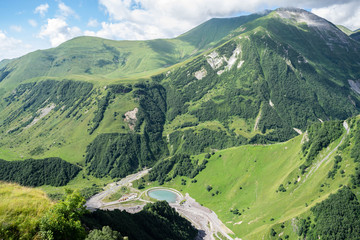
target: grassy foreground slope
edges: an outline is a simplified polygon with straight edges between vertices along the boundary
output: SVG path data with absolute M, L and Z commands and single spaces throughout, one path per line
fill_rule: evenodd
M 36 233 L 38 221 L 53 204 L 43 191 L 36 189 L 24 187 L 14 184 L 0 182 L 0 194 L 1 198 L 0 205 L 0 238 L 5 239 L 28 239 Z
M 286 142 L 269 145 L 249 145 L 217 151 L 209 158 L 205 169 L 193 179 L 186 177 L 178 177 L 163 185 L 175 188 L 189 194 L 203 205 L 215 211 L 222 221 L 241 239 L 273 239 L 272 237 L 289 235 L 291 239 L 297 238 L 297 218 L 310 215 L 309 209 L 327 198 L 330 193 L 334 193 L 343 185 L 350 184 L 351 175 L 355 172 L 355 162 L 350 156 L 351 148 L 349 142 L 354 142 L 353 135 L 342 142 L 342 148 L 338 149 L 341 139 L 345 139 L 346 134 L 344 129 L 342 136 L 334 141 L 326 148 L 321 150 L 311 165 L 303 175 L 299 167 L 306 162 L 301 142 L 306 142 L 307 136 L 301 135 Z M 329 172 L 334 170 L 335 156 L 341 156 L 342 160 L 338 165 L 335 174 L 330 176 Z M 193 157 L 200 161 L 205 158 L 203 154 Z M 270 232 L 271 228 L 276 229 L 277 234 L 272 236 Z M 352 132 L 355 128 L 354 120 Z

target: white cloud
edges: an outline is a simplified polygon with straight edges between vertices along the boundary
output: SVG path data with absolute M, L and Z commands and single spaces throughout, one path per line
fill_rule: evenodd
M 46 4 L 42 4 L 35 8 L 34 12 L 35 14 L 39 13 L 40 15 L 40 16 L 44 17 L 47 11 L 48 11 L 49 6 L 46 2 Z
M 40 33 L 38 34 L 38 38 L 47 39 L 50 41 L 52 47 L 55 47 L 68 40 L 78 36 L 83 35 L 83 33 L 81 29 L 75 26 L 69 26 L 67 22 L 67 18 L 71 16 L 78 17 L 75 11 L 71 9 L 71 8 L 60 1 L 58 5 L 58 12 L 55 18 L 47 18 L 47 23 L 41 27 Z
M 36 27 L 38 25 L 37 21 L 33 19 L 29 19 L 28 22 L 32 27 Z
M 82 31 L 77 27 L 71 27 L 67 24 L 65 20 L 60 18 L 53 18 L 47 20 L 47 24 L 42 26 L 39 35 L 39 37 L 44 39 L 45 38 L 49 39 L 50 42 L 53 47 L 55 47 L 64 42 L 74 37 L 82 35 Z
M 24 44 L 21 40 L 10 37 L 6 35 L 6 33 L 1 30 L 0 31 L 0 43 L 1 41 L 0 48 L 0 60 L 5 59 L 9 59 L 21 56 L 22 55 L 33 50 L 31 46 L 27 44 Z
M 11 24 L 10 29 L 16 32 L 21 32 L 22 31 L 22 27 L 17 25 L 12 25 Z
M 67 18 L 69 16 L 73 16 L 78 17 L 74 10 L 70 8 L 70 7 L 66 5 L 62 2 L 61 1 L 58 5 L 58 7 L 60 12 L 60 16 L 64 18 Z
M 213 17 L 227 17 L 237 15 L 242 12 L 252 12 L 261 11 L 265 9 L 272 9 L 278 7 L 296 7 L 308 9 L 326 7 L 336 4 L 340 0 L 304 0 L 300 1 L 296 0 L 252 0 L 245 3 L 237 0 L 224 0 L 220 1 L 216 0 L 99 0 L 99 4 L 105 7 L 105 11 L 109 16 L 109 22 L 102 22 L 102 29 L 97 32 L 86 32 L 101 37 L 106 37 L 116 39 L 144 39 L 174 37 L 187 31 L 201 23 Z M 341 3 L 350 3 L 354 6 L 359 5 L 359 0 L 342 0 Z M 356 20 L 356 15 L 352 15 L 352 19 Z M 360 19 L 358 14 L 357 19 Z
M 95 19 L 91 19 L 93 18 L 89 19 L 87 26 L 90 27 L 98 27 L 99 26 L 99 22 Z
M 356 29 L 360 28 L 360 3 L 356 1 L 352 1 L 354 2 L 350 2 L 343 4 L 335 4 L 330 6 L 312 9 L 313 13 L 322 17 L 334 23 L 335 24 L 340 24 L 345 26 L 352 30 L 356 30 Z

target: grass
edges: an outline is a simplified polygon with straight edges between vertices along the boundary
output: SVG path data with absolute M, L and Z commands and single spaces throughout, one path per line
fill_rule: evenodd
M 236 116 L 232 118 L 232 120 L 230 126 L 229 125 L 230 130 L 234 130 L 234 131 L 237 135 L 241 135 L 247 138 L 250 138 L 254 136 L 258 133 L 258 134 L 262 134 L 261 133 L 260 131 L 253 131 L 253 127 L 254 123 L 253 121 L 240 118 Z
M 16 134 L 15 138 L 13 134 L 5 134 L 0 141 L 0 159 L 10 160 L 19 160 L 31 158 L 59 157 L 71 163 L 84 163 L 86 148 L 98 134 L 105 133 L 127 133 L 129 130 L 128 124 L 123 121 L 122 115 L 129 111 L 134 109 L 137 105 L 131 93 L 123 95 L 118 95 L 111 101 L 97 130 L 90 136 L 88 130 L 91 126 L 95 111 L 97 111 L 97 104 L 96 99 L 100 99 L 104 96 L 105 92 L 104 88 L 97 88 L 99 89 L 90 96 L 91 105 L 83 106 L 77 109 L 79 115 L 68 118 L 59 111 L 56 112 L 52 111 L 46 116 L 31 127 L 23 129 L 20 134 Z M 15 128 L 31 116 L 31 113 L 25 112 L 12 122 L 10 126 L 3 130 Z M 12 111 L 21 107 L 19 101 L 9 105 L 4 111 L 4 118 Z M 44 150 L 34 154 L 31 152 L 36 148 L 40 148 Z
M 1 198 L 0 205 L 0 238 L 4 237 L 7 238 L 6 236 L 1 236 L 11 229 L 13 233 L 17 232 L 17 235 L 12 235 L 18 239 L 31 239 L 36 230 L 38 221 L 43 215 L 53 204 L 49 199 L 44 192 L 38 189 L 23 187 L 16 184 L 0 182 L 0 194 Z
M 327 178 L 327 173 L 333 166 L 333 158 L 335 154 L 304 182 L 306 174 L 301 176 L 299 167 L 305 160 L 301 151 L 301 141 L 303 134 L 287 142 L 270 145 L 251 145 L 238 147 L 217 151 L 210 159 L 205 169 L 196 177 L 197 183 L 191 183 L 191 179 L 184 177 L 178 177 L 163 186 L 179 189 L 183 194 L 187 192 L 200 203 L 216 212 L 220 219 L 239 237 L 243 239 L 259 239 L 269 237 L 270 228 L 279 226 L 283 223 L 287 224 L 286 233 L 290 236 L 294 235 L 290 227 L 292 219 L 308 212 L 308 210 L 318 202 L 326 199 L 329 194 L 335 192 L 341 184 L 347 184 L 352 173 L 354 164 L 346 152 L 342 153 L 344 161 L 341 165 L 345 170 L 345 175 L 337 174 L 334 180 Z M 322 151 L 317 159 L 322 159 L 337 145 L 340 138 L 329 146 L 329 148 Z M 285 186 L 286 192 L 277 192 L 281 183 Z M 242 215 L 236 215 L 230 212 L 231 209 L 238 209 Z M 187 179 L 187 186 L 181 185 L 181 178 Z M 195 157 L 200 160 L 204 158 L 204 153 Z M 211 191 L 205 190 L 208 185 L 213 186 Z M 297 184 L 298 176 L 302 177 Z

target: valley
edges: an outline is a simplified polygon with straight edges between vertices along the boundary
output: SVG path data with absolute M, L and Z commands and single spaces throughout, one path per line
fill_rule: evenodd
M 117 209 L 123 210 L 132 213 L 140 212 L 142 210 L 146 203 L 156 201 L 156 199 L 151 199 L 148 193 L 152 190 L 162 189 L 175 192 L 177 196 L 176 202 L 170 202 L 169 205 L 175 209 L 182 216 L 189 220 L 199 231 L 197 239 L 215 239 L 214 236 L 219 238 L 219 234 L 226 237 L 226 239 L 233 240 L 228 234 L 235 234 L 220 221 L 215 213 L 209 209 L 203 207 L 187 194 L 184 196 L 179 192 L 173 189 L 154 187 L 141 192 L 131 187 L 133 181 L 138 180 L 147 174 L 152 169 L 147 169 L 122 179 L 118 182 L 109 184 L 103 192 L 97 194 L 89 199 L 85 204 L 87 208 L 91 210 L 100 209 L 112 210 Z M 130 192 L 115 201 L 109 202 L 105 202 L 104 200 L 118 191 L 124 187 L 130 189 Z
M 357 227 L 360 191 L 360 94 L 360 43 L 356 39 L 356 33 L 342 26 L 338 26 L 305 10 L 293 8 L 280 8 L 275 10 L 232 18 L 214 18 L 175 38 L 138 41 L 118 41 L 92 37 L 77 37 L 51 49 L 36 51 L 15 59 L 0 61 L 0 193 L 5 199 L 0 209 L 0 238 L 9 239 L 62 239 L 60 235 L 75 233 L 83 240 L 89 232 L 108 226 L 131 239 L 207 239 L 349 239 L 360 234 Z M 158 189 L 170 191 L 176 196 L 176 201 L 167 203 L 150 197 L 148 192 Z M 32 202 L 26 210 L 10 204 L 20 192 L 24 192 L 24 202 Z M 61 218 L 62 211 L 77 204 L 72 219 L 63 222 L 50 219 Z M 59 224 L 73 223 L 73 229 L 61 232 Z M 338 218 L 336 211 L 343 213 L 344 218 Z M 14 219 L 24 219 L 24 225 Z M 322 216 L 323 211 L 331 217 Z

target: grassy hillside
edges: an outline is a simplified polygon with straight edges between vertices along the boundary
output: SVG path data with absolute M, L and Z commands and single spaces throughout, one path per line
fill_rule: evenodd
M 214 19 L 175 39 L 144 41 L 113 41 L 96 38 L 80 37 L 67 42 L 57 48 L 32 53 L 8 63 L 2 71 L 0 113 L 0 158 L 7 160 L 58 157 L 84 167 L 83 174 L 101 177 L 121 177 L 175 154 L 199 154 L 214 149 L 223 149 L 246 144 L 265 144 L 285 141 L 305 131 L 308 126 L 314 123 L 334 119 L 345 119 L 359 113 L 360 99 L 355 90 L 356 80 L 360 78 L 358 56 L 360 44 L 350 38 L 329 22 L 303 10 L 291 9 L 280 9 L 263 16 L 253 15 L 232 19 Z M 206 31 L 214 27 L 214 32 Z
M 266 143 L 286 140 L 297 135 L 298 130 L 304 131 L 308 125 L 320 121 L 334 119 L 345 119 L 359 112 L 359 95 L 351 88 L 348 79 L 359 79 L 359 64 L 357 57 L 360 50 L 360 45 L 353 41 L 333 25 L 323 19 L 301 10 L 280 9 L 267 15 L 245 24 L 227 37 L 228 41 L 220 46 L 172 70 L 163 76 L 161 84 L 166 87 L 168 108 L 165 129 L 168 139 L 170 151 L 174 153 L 179 152 L 192 154 L 202 152 L 207 148 L 219 149 L 238 145 L 248 142 Z M 355 50 L 353 54 L 343 53 L 346 46 Z M 309 24 L 301 22 L 303 14 L 308 18 Z M 318 21 L 317 25 L 313 26 L 311 21 Z
M 85 79 L 96 79 L 95 81 L 102 85 L 101 79 L 114 79 L 140 75 L 146 77 L 156 70 L 165 68 L 189 57 L 194 48 L 187 44 L 177 40 L 128 41 L 115 41 L 91 37 L 78 37 L 62 44 L 56 48 L 31 53 L 14 60 L 1 71 L 8 72 L 7 76 L 0 79 L 0 87 L 10 89 L 27 79 L 31 79 L 41 77 L 74 77 L 78 75 L 83 75 Z
M 233 19 L 213 19 L 208 21 L 185 34 L 173 39 L 159 39 L 143 41 L 116 41 L 92 37 L 78 37 L 64 43 L 57 47 L 52 49 L 35 51 L 17 59 L 2 61 L 0 65 L 0 88 L 8 89 L 12 89 L 26 80 L 37 80 L 41 77 L 66 79 L 72 79 L 90 81 L 96 84 L 105 85 L 111 80 L 123 79 L 134 80 L 140 78 L 148 78 L 153 75 L 202 52 L 205 49 L 215 46 L 219 41 L 233 30 L 246 22 L 253 20 L 262 15 L 254 14 L 249 16 L 243 16 Z
M 0 182 L 0 193 L 1 197 L 0 206 L 0 238 L 5 239 L 29 239 L 37 232 L 38 221 L 51 206 L 53 204 L 43 191 L 37 189 L 22 187 L 16 184 Z
M 199 49 L 203 49 L 213 47 L 221 40 L 234 30 L 240 26 L 246 23 L 254 20 L 269 13 L 267 12 L 263 14 L 253 14 L 246 16 L 242 16 L 231 18 L 214 18 L 208 21 L 207 21 L 191 30 L 177 37 L 177 39 L 190 43 Z
M 336 139 L 327 147 L 323 148 L 315 158 L 313 162 L 302 175 L 300 166 L 305 163 L 309 153 L 303 150 L 303 145 L 308 139 L 307 133 L 296 137 L 287 142 L 268 145 L 250 145 L 220 150 L 211 155 L 205 168 L 194 179 L 184 176 L 179 176 L 169 182 L 165 182 L 164 186 L 172 187 L 189 194 L 203 205 L 215 211 L 222 221 L 242 239 L 275 239 L 269 234 L 272 227 L 277 233 L 274 237 L 280 235 L 289 235 L 291 239 L 297 238 L 296 228 L 298 219 L 310 215 L 309 211 L 311 207 L 327 198 L 330 193 L 335 193 L 341 186 L 346 185 L 352 186 L 351 180 L 357 166 L 350 154 L 356 149 L 356 135 L 360 128 L 360 124 L 353 120 L 348 121 L 352 128 L 348 138 L 345 129 L 342 130 L 342 136 Z M 192 157 L 193 161 L 201 163 L 206 156 L 203 154 Z M 354 192 L 359 196 L 358 188 Z M 173 174 L 172 170 L 169 175 Z M 337 160 L 340 156 L 341 160 Z

